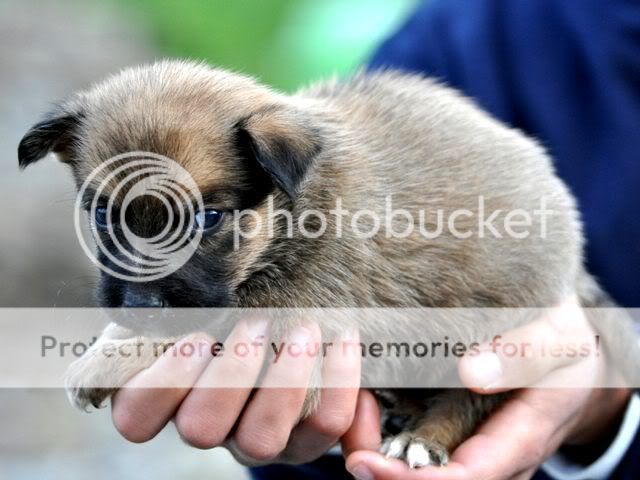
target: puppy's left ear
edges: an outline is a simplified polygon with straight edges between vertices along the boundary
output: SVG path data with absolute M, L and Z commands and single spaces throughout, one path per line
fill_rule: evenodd
M 250 157 L 248 161 L 254 162 L 264 171 L 274 184 L 287 194 L 291 199 L 295 199 L 298 193 L 298 187 L 305 177 L 322 147 L 322 139 L 320 130 L 304 112 L 300 112 L 288 107 L 274 106 L 257 111 L 240 121 L 236 126 L 236 147 L 243 156 Z
M 81 119 L 81 113 L 68 111 L 59 108 L 45 116 L 43 120 L 36 124 L 25 134 L 20 143 L 18 149 L 19 166 L 22 169 L 46 156 L 49 152 L 53 152 L 57 154 L 61 161 L 68 162 L 70 158 L 71 149 L 75 136 L 76 131 Z

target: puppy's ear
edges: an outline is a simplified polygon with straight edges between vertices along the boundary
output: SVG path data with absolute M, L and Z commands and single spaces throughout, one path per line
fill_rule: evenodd
M 45 116 L 43 120 L 36 124 L 25 134 L 20 143 L 18 149 L 18 153 L 19 165 L 22 169 L 46 156 L 50 152 L 56 153 L 62 162 L 69 162 L 70 151 L 75 135 L 76 131 L 81 119 L 81 113 L 74 113 L 60 109 L 58 109 Z
M 271 181 L 292 199 L 296 198 L 298 191 L 298 187 L 304 178 L 318 153 L 321 149 L 321 133 L 303 113 L 279 106 L 264 109 L 254 113 L 238 122 L 235 127 L 235 135 L 238 151 L 250 161 L 255 162 Z

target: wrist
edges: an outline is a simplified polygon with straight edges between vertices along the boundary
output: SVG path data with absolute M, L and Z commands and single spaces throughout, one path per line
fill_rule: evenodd
M 621 388 L 623 389 L 595 389 L 581 415 L 578 416 L 574 426 L 561 448 L 562 454 L 569 459 L 578 463 L 588 464 L 602 455 L 611 443 L 618 432 L 631 396 L 631 389 Z
M 549 477 L 555 480 L 604 480 L 610 478 L 614 473 L 625 461 L 625 456 L 632 454 L 630 448 L 638 438 L 640 427 L 640 395 L 632 395 L 625 410 L 621 424 L 613 439 L 601 456 L 587 464 L 583 461 L 577 462 L 568 458 L 563 451 L 553 456 L 544 463 L 542 468 Z M 579 451 L 579 448 L 574 447 L 574 451 Z

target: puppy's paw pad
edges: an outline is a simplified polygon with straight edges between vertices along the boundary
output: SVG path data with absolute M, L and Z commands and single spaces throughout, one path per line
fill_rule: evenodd
M 439 444 L 407 433 L 388 438 L 384 441 L 380 450 L 385 456 L 403 460 L 412 468 L 420 468 L 428 465 L 443 466 L 447 464 L 449 460 L 449 456 L 447 450 Z

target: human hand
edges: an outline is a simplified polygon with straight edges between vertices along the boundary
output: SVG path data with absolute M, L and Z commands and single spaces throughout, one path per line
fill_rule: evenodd
M 347 469 L 359 480 L 390 480 L 395 479 L 440 480 L 526 479 L 531 477 L 541 464 L 563 444 L 585 445 L 605 436 L 607 431 L 614 427 L 629 398 L 630 392 L 625 389 L 558 388 L 564 378 L 581 378 L 584 386 L 591 380 L 595 386 L 603 369 L 603 358 L 589 357 L 548 356 L 533 359 L 529 357 L 506 358 L 498 351 L 496 355 L 490 352 L 463 358 L 459 364 L 459 375 L 465 385 L 478 393 L 487 394 L 509 390 L 514 383 L 523 383 L 533 387 L 515 391 L 512 397 L 454 452 L 450 464 L 445 467 L 429 466 L 412 471 L 403 461 L 387 458 L 376 452 L 380 442 L 379 413 L 376 401 L 370 393 L 364 391 L 359 397 L 356 416 L 351 428 L 342 440 Z M 535 346 L 561 344 L 566 337 L 573 342 L 594 342 L 595 335 L 576 301 L 572 299 L 540 320 L 509 332 L 503 336 L 502 341 L 520 344 L 527 342 Z M 542 388 L 546 384 L 556 388 Z
M 268 351 L 268 324 L 264 320 L 240 321 L 225 342 L 224 355 L 218 358 L 207 355 L 183 356 L 175 354 L 185 342 L 212 345 L 214 339 L 202 334 L 184 339 L 158 359 L 151 367 L 137 375 L 115 394 L 112 400 L 112 416 L 115 427 L 125 438 L 133 442 L 144 442 L 154 438 L 172 418 L 180 435 L 189 444 L 198 448 L 207 449 L 225 445 L 241 463 L 256 464 L 268 462 L 303 463 L 319 457 L 335 444 L 350 426 L 354 415 L 360 375 L 360 356 L 358 350 L 341 348 L 342 342 L 359 342 L 357 332 L 335 343 L 335 347 L 328 350 L 323 362 L 322 373 L 323 382 L 332 386 L 345 384 L 345 388 L 322 388 L 318 409 L 298 424 L 308 391 L 304 388 L 280 388 L 281 384 L 308 385 L 318 356 L 310 355 L 295 356 L 285 348 L 277 361 L 270 364 L 259 389 L 250 388 L 258 378 Z M 322 339 L 317 324 L 294 328 L 285 342 L 289 345 L 319 345 Z M 240 355 L 232 345 L 253 345 L 252 355 Z

